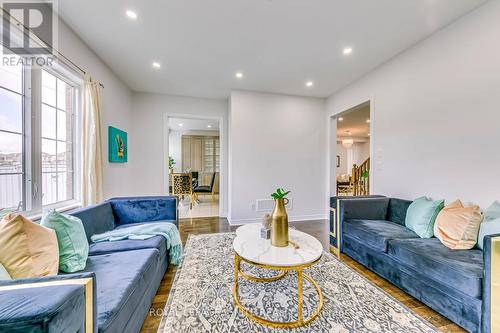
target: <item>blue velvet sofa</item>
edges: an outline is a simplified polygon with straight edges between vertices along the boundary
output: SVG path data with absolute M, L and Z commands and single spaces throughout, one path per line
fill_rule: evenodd
M 471 332 L 490 332 L 490 312 L 491 240 L 498 235 L 487 236 L 484 242 L 485 246 L 483 251 L 476 248 L 469 250 L 452 250 L 444 246 L 437 238 L 423 239 L 404 226 L 407 209 L 412 201 L 382 197 L 337 200 L 337 205 L 341 234 L 341 251 L 459 325 Z
M 17 280 L 0 283 L 0 332 L 85 332 L 86 318 L 90 318 L 86 312 L 90 308 L 94 332 L 118 333 L 139 332 L 169 263 L 165 239 L 159 235 L 146 240 L 124 240 L 91 244 L 85 271 L 69 274 L 61 274 L 51 277 Z M 89 243 L 92 235 L 138 223 L 156 222 L 163 221 L 178 225 L 177 198 L 172 196 L 144 197 L 115 198 L 94 206 L 84 208 L 70 213 L 82 220 Z M 85 279 L 92 281 L 92 305 L 86 309 L 85 286 L 77 283 L 67 285 L 68 281 L 81 281 Z

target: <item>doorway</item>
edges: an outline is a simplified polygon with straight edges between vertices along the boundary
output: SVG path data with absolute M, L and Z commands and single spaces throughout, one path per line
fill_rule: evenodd
M 220 196 L 221 148 L 220 121 L 215 119 L 173 117 L 168 117 L 167 125 L 168 129 L 168 150 L 169 186 L 169 194 L 179 196 L 179 218 L 211 217 L 219 216 Z M 181 183 L 185 186 L 177 186 Z
M 333 178 L 331 182 L 331 196 L 363 196 L 371 194 L 372 172 L 371 164 L 372 160 L 371 156 L 372 138 L 371 108 L 370 102 L 366 102 L 334 116 L 331 120 L 331 151 L 332 169 L 330 173 Z

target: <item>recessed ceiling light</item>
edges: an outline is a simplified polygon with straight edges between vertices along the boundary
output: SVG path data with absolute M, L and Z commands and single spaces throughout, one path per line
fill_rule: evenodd
M 212 125 L 209 124 L 208 126 L 207 124 L 207 128 L 212 128 Z
M 178 125 L 179 127 L 183 127 L 183 123 L 179 123 Z
M 354 50 L 350 47 L 347 47 L 343 49 L 343 53 L 344 55 L 348 55 L 352 53 L 353 51 Z
M 370 123 L 371 121 L 372 120 L 368 119 L 367 118 L 366 123 Z
M 158 62 L 153 62 L 152 65 L 154 68 L 160 68 L 161 66 L 162 65 Z
M 343 117 L 339 117 L 338 120 L 340 122 L 341 122 L 345 119 Z
M 305 85 L 308 87 L 312 87 L 314 85 L 313 81 L 307 81 Z
M 137 15 L 134 11 L 130 10 L 127 10 L 126 13 L 127 17 L 131 18 L 129 19 L 135 19 L 133 20 L 137 19 Z
M 243 78 L 244 74 L 241 72 L 237 72 L 235 75 L 235 77 L 239 79 Z

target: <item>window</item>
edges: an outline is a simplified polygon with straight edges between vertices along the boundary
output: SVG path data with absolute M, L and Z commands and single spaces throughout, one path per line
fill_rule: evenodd
M 37 214 L 47 207 L 57 207 L 67 205 L 78 198 L 75 164 L 75 124 L 77 120 L 77 104 L 80 88 L 74 79 L 70 80 L 71 75 L 64 75 L 68 72 L 62 68 L 38 68 L 24 67 L 21 62 L 18 66 L 1 66 L 0 71 L 0 213 L 7 211 L 22 211 Z
M 203 167 L 203 171 L 207 173 L 219 172 L 220 166 L 220 154 L 219 137 L 204 137 Z
M 74 88 L 64 81 L 44 70 L 42 70 L 42 115 L 41 119 L 42 137 L 41 143 L 42 181 L 42 204 L 45 205 L 62 202 L 73 199 L 73 104 Z
M 24 177 L 23 144 L 24 133 L 23 120 L 23 104 L 24 100 L 23 77 L 23 70 L 22 66 L 0 66 L 0 208 L 9 208 L 13 210 L 22 210 L 24 199 L 23 181 Z

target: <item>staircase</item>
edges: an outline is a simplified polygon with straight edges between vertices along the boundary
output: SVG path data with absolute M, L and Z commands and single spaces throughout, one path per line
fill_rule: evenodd
M 370 157 L 363 162 L 363 163 L 358 166 L 354 163 L 352 170 L 352 175 L 350 178 L 350 186 L 352 190 L 352 194 L 355 196 L 362 196 L 370 194 L 369 186 L 370 182 L 370 173 L 369 175 L 370 167 Z

